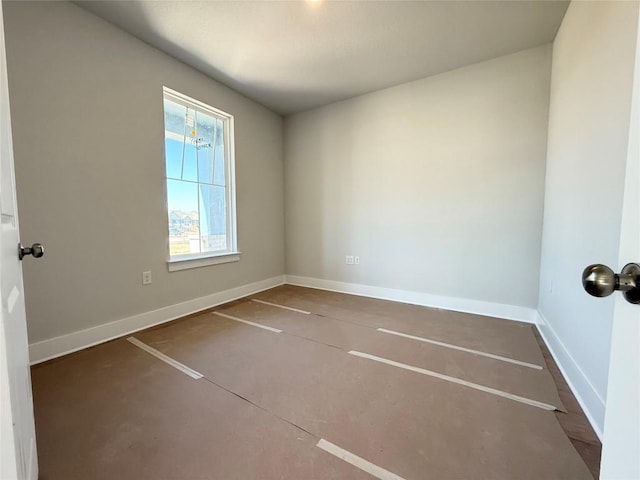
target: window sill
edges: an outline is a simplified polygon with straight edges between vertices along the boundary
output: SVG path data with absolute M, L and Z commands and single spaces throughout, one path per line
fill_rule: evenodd
M 240 260 L 240 252 L 233 253 L 229 253 L 212 256 L 203 257 L 180 260 L 172 260 L 167 263 L 168 271 L 171 272 L 208 266 L 226 263 L 236 262 Z

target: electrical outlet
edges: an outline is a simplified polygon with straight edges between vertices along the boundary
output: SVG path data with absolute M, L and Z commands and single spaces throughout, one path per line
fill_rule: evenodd
M 354 263 L 355 265 L 359 265 L 360 264 L 360 260 L 359 256 L 355 256 L 354 259 Z
M 351 255 L 347 255 L 345 261 L 346 264 L 353 265 L 354 263 L 354 257 Z
M 144 271 L 146 272 L 142 272 L 142 283 L 143 285 L 147 285 L 152 283 L 152 276 L 151 271 Z

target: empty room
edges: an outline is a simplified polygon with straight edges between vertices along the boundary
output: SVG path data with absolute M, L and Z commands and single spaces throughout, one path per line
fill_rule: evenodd
M 2 1 L 0 11 L 0 173 L 2 318 L 0 332 L 0 480 L 206 480 L 247 479 L 640 480 L 640 1 L 491 0 L 457 1 Z

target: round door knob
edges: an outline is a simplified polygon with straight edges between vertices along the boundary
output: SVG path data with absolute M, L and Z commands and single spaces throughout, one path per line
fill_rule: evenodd
M 615 291 L 616 275 L 614 271 L 606 265 L 598 264 L 593 264 L 585 268 L 583 272 L 582 279 L 583 286 L 586 292 L 595 297 L 605 297 L 610 295 Z
M 34 243 L 31 248 L 31 255 L 36 258 L 41 258 L 44 254 L 44 248 L 42 244 L 38 243 Z
M 36 258 L 41 258 L 44 254 L 44 248 L 42 244 L 38 243 L 34 243 L 31 247 L 23 247 L 22 244 L 19 244 L 18 253 L 19 258 L 21 261 L 25 255 L 31 255 Z
M 617 290 L 621 291 L 628 302 L 636 304 L 640 303 L 640 265 L 633 263 L 629 263 L 623 267 L 620 274 L 616 274 L 612 269 L 607 266 L 600 264 L 596 264 L 590 265 L 584 269 L 582 276 L 582 281 L 585 291 L 591 295 L 597 297 L 604 297 L 610 295 Z

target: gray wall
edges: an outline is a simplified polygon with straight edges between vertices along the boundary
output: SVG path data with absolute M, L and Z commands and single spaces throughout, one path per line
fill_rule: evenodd
M 568 376 L 597 425 L 602 428 L 606 395 L 614 297 L 598 299 L 585 295 L 580 281 L 582 270 L 591 263 L 604 263 L 619 271 L 618 259 L 621 215 L 628 137 L 638 9 L 638 2 L 571 2 L 554 43 L 553 54 L 543 240 L 542 246 L 539 309 L 548 324 L 543 330 L 557 352 Z
M 12 112 L 18 199 L 22 240 L 26 243 L 40 241 L 47 247 L 45 258 L 23 262 L 30 343 L 145 312 L 284 273 L 282 119 L 281 117 L 69 3 L 4 3 L 10 94 Z M 235 115 L 238 240 L 241 262 L 167 273 L 167 225 L 165 205 L 162 86 L 167 86 Z M 141 271 L 153 271 L 153 285 L 141 285 Z
M 285 122 L 285 206 L 287 274 L 291 274 L 527 307 L 537 306 L 540 249 L 551 58 L 550 44 L 348 100 L 287 118 Z M 360 255 L 360 266 L 345 265 L 345 255 Z

